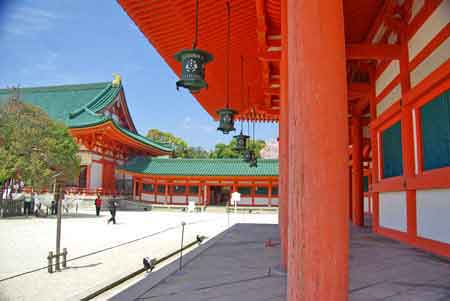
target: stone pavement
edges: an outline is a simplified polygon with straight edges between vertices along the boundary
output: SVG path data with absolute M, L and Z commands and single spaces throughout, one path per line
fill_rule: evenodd
M 58 300 L 78 300 L 95 290 L 105 286 L 142 267 L 142 258 L 146 256 L 160 258 L 180 247 L 181 221 L 187 222 L 184 239 L 186 243 L 195 240 L 197 234 L 204 235 L 211 239 L 235 223 L 277 223 L 277 214 L 240 214 L 227 216 L 223 213 L 203 213 L 136 211 L 117 211 L 117 224 L 106 224 L 109 212 L 102 212 L 100 217 L 95 217 L 95 211 L 92 207 L 89 211 L 80 210 L 79 214 L 64 215 L 62 222 L 62 246 L 69 250 L 68 260 L 90 253 L 95 254 L 68 262 L 67 268 L 57 273 L 49 274 L 46 269 L 4 281 L 2 279 L 47 265 L 46 255 L 55 248 L 56 218 L 0 218 L 0 301 L 13 300 Z M 105 301 L 105 295 L 97 299 Z M 97 253 L 100 249 L 105 251 Z
M 286 277 L 278 274 L 274 268 L 279 262 L 279 246 L 265 247 L 266 239 L 278 239 L 278 225 L 238 224 L 205 245 L 193 251 L 186 260 L 182 272 L 178 271 L 178 263 L 174 262 L 157 272 L 149 274 L 142 280 L 113 297 L 112 300 L 169 300 L 173 301 L 206 300 L 275 300 L 286 300 Z M 350 276 L 350 300 L 358 301 L 369 300 L 409 300 L 450 300 L 450 261 L 432 255 L 412 248 L 406 245 L 373 234 L 367 229 L 359 229 L 351 227 Z

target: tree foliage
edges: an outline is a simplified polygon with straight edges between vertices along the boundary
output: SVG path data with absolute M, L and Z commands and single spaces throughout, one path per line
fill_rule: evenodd
M 229 144 L 220 143 L 215 145 L 214 150 L 210 152 L 200 147 L 190 147 L 186 141 L 167 132 L 163 132 L 157 129 L 152 129 L 148 131 L 147 137 L 148 137 L 157 142 L 167 144 L 174 148 L 174 157 L 183 158 L 241 158 L 243 155 L 235 150 L 237 143 L 235 139 L 232 139 Z M 260 158 L 260 152 L 264 147 L 266 143 L 262 140 L 256 140 L 254 143 L 253 140 L 249 142 L 249 147 L 254 150 L 258 158 Z
M 46 187 L 53 182 L 53 177 L 58 175 L 68 181 L 72 180 L 78 175 L 80 161 L 77 154 L 78 146 L 64 125 L 49 118 L 47 114 L 39 108 L 21 102 L 13 98 L 0 106 L 0 182 L 13 178 L 21 178 L 26 185 L 38 188 Z
M 210 153 L 210 158 L 238 158 L 242 157 L 242 154 L 241 154 L 235 150 L 237 143 L 236 139 L 232 139 L 229 144 L 220 143 L 215 145 L 215 149 Z M 254 140 L 256 141 L 251 140 L 248 143 L 249 150 L 250 149 L 254 150 L 257 156 L 257 158 L 260 158 L 260 152 L 265 146 L 265 142 L 262 140 Z
M 177 137 L 170 133 L 161 131 L 157 129 L 150 129 L 147 134 L 147 137 L 157 142 L 169 145 L 174 149 L 174 154 L 173 152 L 174 157 L 181 158 L 206 158 L 209 156 L 209 152 L 200 147 L 190 147 L 186 141 L 179 137 Z

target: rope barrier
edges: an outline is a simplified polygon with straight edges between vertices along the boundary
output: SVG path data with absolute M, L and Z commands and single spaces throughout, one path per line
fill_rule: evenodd
M 148 238 L 164 233 L 182 226 L 178 225 L 169 227 L 157 232 L 129 241 L 99 250 L 92 252 L 76 257 L 67 260 L 66 262 L 69 262 L 87 257 L 101 253 L 107 251 L 126 245 L 142 240 Z M 51 266 L 56 266 L 56 262 L 55 264 L 45 266 L 31 270 L 18 274 L 10 276 L 0 279 L 0 282 L 2 282 L 23 276 L 29 274 L 37 272 L 42 270 L 47 269 Z M 199 221 L 193 222 L 186 224 L 191 225 L 210 221 L 212 220 L 203 220 Z

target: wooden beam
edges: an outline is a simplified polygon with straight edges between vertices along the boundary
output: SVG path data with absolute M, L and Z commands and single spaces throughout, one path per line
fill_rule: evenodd
M 391 59 L 399 59 L 401 50 L 401 47 L 398 45 L 393 45 L 385 44 L 381 45 L 367 44 L 346 44 L 346 54 L 348 59 L 359 60 L 357 59 L 366 60 Z

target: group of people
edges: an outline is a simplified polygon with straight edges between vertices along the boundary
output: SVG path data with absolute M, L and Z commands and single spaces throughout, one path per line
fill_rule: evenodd
M 116 224 L 116 213 L 118 205 L 117 201 L 115 200 L 115 196 L 110 200 L 108 202 L 108 208 L 111 215 L 110 219 L 106 222 L 109 224 L 111 222 L 113 222 L 113 224 Z M 96 215 L 99 216 L 102 205 L 103 200 L 102 202 L 101 195 L 99 194 L 97 194 L 97 198 L 95 199 Z

